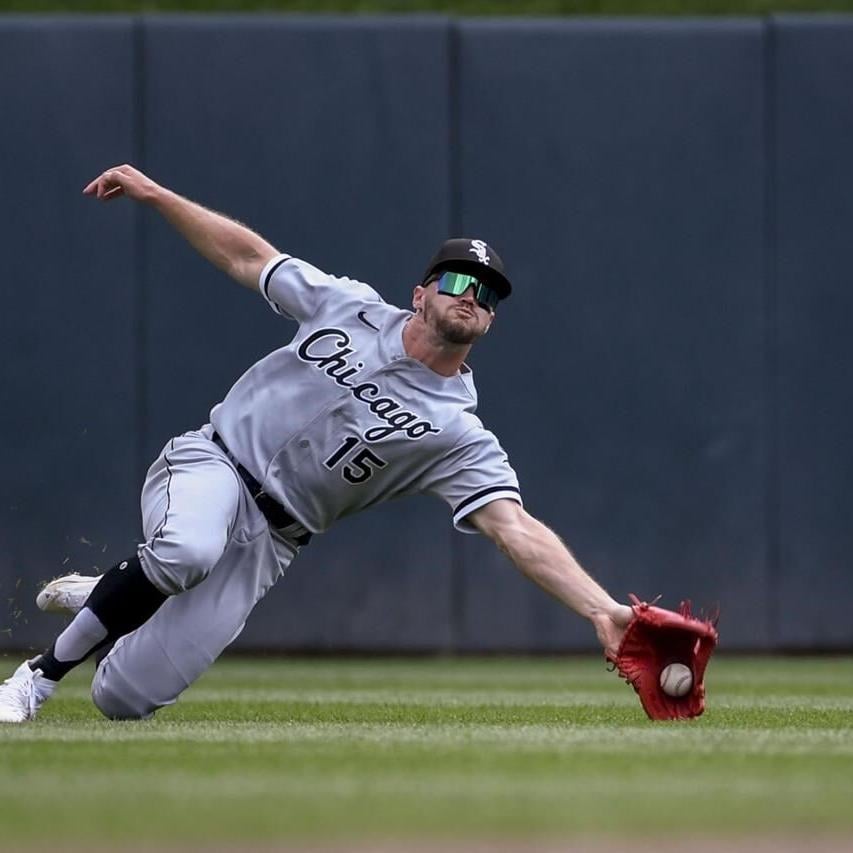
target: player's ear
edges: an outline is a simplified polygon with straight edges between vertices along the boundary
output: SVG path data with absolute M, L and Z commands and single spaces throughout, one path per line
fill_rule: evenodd
M 414 287 L 413 292 L 412 303 L 413 309 L 417 312 L 421 310 L 422 304 L 426 290 L 420 283 Z

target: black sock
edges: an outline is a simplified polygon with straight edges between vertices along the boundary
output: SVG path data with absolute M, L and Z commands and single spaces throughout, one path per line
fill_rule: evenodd
M 134 630 L 150 618 L 168 597 L 153 586 L 144 574 L 138 556 L 118 564 L 105 573 L 89 597 L 84 609 L 91 611 L 106 632 L 106 636 L 101 635 L 81 656 L 73 660 L 59 660 L 56 656 L 56 641 L 50 649 L 29 665 L 33 670 L 40 669 L 44 677 L 57 682 L 72 669 L 99 649 L 107 649 L 120 637 Z M 75 618 L 64 631 L 75 632 Z M 74 636 L 79 648 L 79 633 Z
M 73 662 L 59 661 L 53 655 L 55 643 L 51 648 L 29 664 L 32 670 L 41 670 L 43 676 L 53 681 L 58 681 L 85 658 Z

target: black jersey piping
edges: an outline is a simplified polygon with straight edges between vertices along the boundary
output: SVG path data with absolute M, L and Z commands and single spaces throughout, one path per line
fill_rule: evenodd
M 171 501 L 170 488 L 172 476 L 172 468 L 168 458 L 168 453 L 164 453 L 164 459 L 166 464 L 168 477 L 166 489 L 167 493 L 167 501 L 163 519 L 160 526 L 152 538 L 151 545 L 152 552 L 157 539 L 161 537 L 167 521 Z M 174 437 L 170 443 L 170 450 L 174 451 Z
M 454 509 L 453 514 L 454 517 L 458 516 L 463 509 L 483 497 L 492 493 L 510 491 L 514 493 L 520 494 L 520 488 L 510 485 L 503 485 L 489 487 L 478 492 L 464 500 Z
M 270 281 L 272 276 L 275 272 L 282 264 L 291 259 L 289 255 L 281 258 L 269 269 L 262 285 L 263 296 L 272 303 L 272 299 L 270 298 L 268 290 Z

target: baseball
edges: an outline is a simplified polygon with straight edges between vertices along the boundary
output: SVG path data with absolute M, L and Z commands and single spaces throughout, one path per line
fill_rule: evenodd
M 693 676 L 690 668 L 683 664 L 679 663 L 672 663 L 662 669 L 660 676 L 660 686 L 667 695 L 674 697 L 681 697 L 687 694 L 691 689 L 693 685 Z

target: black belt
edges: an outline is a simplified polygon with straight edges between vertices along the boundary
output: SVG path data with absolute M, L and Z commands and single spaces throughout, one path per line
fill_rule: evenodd
M 300 522 L 287 512 L 281 504 L 264 491 L 260 483 L 254 478 L 252 474 L 239 463 L 227 447 L 219 434 L 214 432 L 212 438 L 213 442 L 218 445 L 231 460 L 253 499 L 260 510 L 272 527 L 279 529 L 286 528 L 293 525 L 297 525 L 304 530 Z M 300 546 L 306 545 L 313 536 L 309 531 L 291 538 Z

